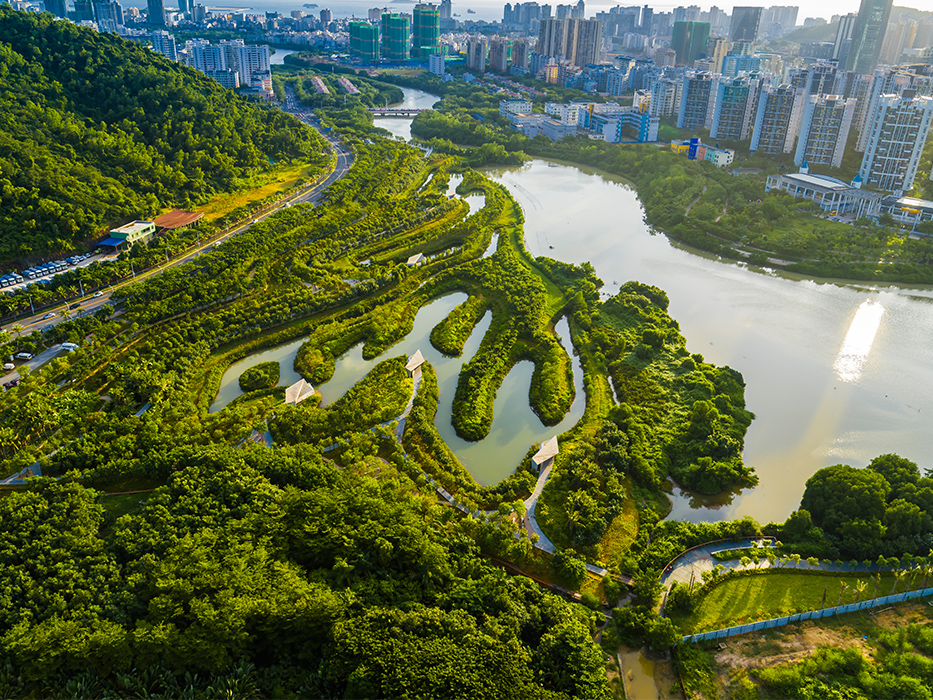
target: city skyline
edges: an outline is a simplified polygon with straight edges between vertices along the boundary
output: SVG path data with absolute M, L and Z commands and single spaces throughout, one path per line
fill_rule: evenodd
M 780 4 L 800 6 L 799 23 L 810 17 L 823 18 L 830 22 L 832 16 L 858 12 L 860 4 L 859 0 L 827 0 L 815 8 L 801 3 L 759 2 L 754 1 L 679 3 L 624 2 L 588 0 L 586 4 L 588 19 L 598 11 L 605 11 L 616 6 L 647 6 L 658 12 L 671 12 L 677 7 L 695 5 L 708 12 L 712 5 L 730 14 L 735 6 L 761 7 L 765 8 Z M 351 17 L 366 18 L 368 9 L 376 6 L 389 7 L 391 11 L 410 13 L 416 4 L 415 0 L 380 5 L 369 0 L 339 0 L 338 2 L 318 3 L 321 8 L 332 9 L 334 17 L 345 18 Z M 498 0 L 453 0 L 452 11 L 460 16 L 461 20 L 501 20 L 505 3 Z M 274 10 L 286 14 L 293 10 L 306 10 L 300 0 L 241 0 L 222 6 L 257 12 Z M 141 0 L 125 3 L 123 7 L 136 7 L 143 11 L 148 5 Z M 559 4 L 575 4 L 568 0 L 564 2 L 541 3 L 555 6 Z M 467 9 L 473 9 L 476 13 L 467 15 Z M 439 1 L 434 5 L 441 6 Z

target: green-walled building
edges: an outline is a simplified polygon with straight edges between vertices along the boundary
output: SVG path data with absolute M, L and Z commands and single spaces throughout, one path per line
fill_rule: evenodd
M 676 53 L 676 65 L 683 65 L 692 66 L 695 61 L 705 55 L 707 44 L 709 39 L 711 26 L 709 22 L 683 21 L 678 21 L 673 23 L 671 47 Z
M 406 61 L 410 59 L 411 27 L 409 18 L 397 13 L 387 13 L 382 13 L 382 38 L 381 43 L 382 55 L 385 59 L 395 61 Z
M 350 54 L 352 58 L 359 59 L 365 62 L 377 62 L 380 57 L 380 36 L 379 27 L 362 21 L 354 21 L 349 23 Z
M 417 4 L 413 10 L 413 30 L 411 56 L 415 58 L 422 58 L 427 59 L 430 55 L 441 53 L 440 38 L 440 12 L 436 5 L 429 4 Z

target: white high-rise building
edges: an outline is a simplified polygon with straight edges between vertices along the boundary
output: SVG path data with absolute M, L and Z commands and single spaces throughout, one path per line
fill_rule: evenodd
M 761 151 L 769 155 L 792 152 L 798 133 L 805 92 L 805 88 L 795 88 L 787 84 L 779 86 L 765 85 L 762 89 L 758 103 L 750 147 L 751 151 Z
M 913 185 L 925 142 L 933 121 L 933 98 L 919 95 L 913 90 L 905 90 L 901 95 L 891 94 L 882 96 L 871 119 L 868 141 L 859 174 L 864 182 L 885 191 L 907 192 Z
M 170 60 L 174 61 L 178 61 L 177 49 L 174 37 L 171 33 L 163 30 L 157 30 L 152 32 L 152 49 L 161 54 Z
M 222 47 L 212 45 L 206 41 L 197 43 L 190 42 L 192 45 L 188 47 L 190 65 L 203 73 L 224 71 L 228 69 Z
M 237 47 L 236 54 L 236 66 L 230 66 L 235 68 L 240 75 L 242 84 L 244 81 L 244 77 L 249 77 L 255 72 L 271 72 L 269 48 L 267 45 L 248 45 Z
M 920 95 L 933 96 L 933 77 L 925 75 L 919 75 L 912 70 L 907 70 L 899 68 L 880 68 L 875 70 L 871 86 L 863 102 L 863 108 L 860 112 L 860 121 L 856 122 L 859 132 L 859 136 L 856 146 L 856 151 L 862 152 L 866 150 L 872 120 L 877 111 L 879 102 L 882 96 L 892 94 L 901 94 L 907 90 L 913 90 Z
M 443 76 L 445 73 L 445 56 L 442 54 L 431 54 L 429 57 L 429 70 L 433 75 Z
M 678 113 L 679 109 L 680 87 L 680 82 L 676 80 L 668 78 L 661 78 L 655 82 L 651 87 L 650 114 L 657 117 L 667 117 Z
M 804 163 L 830 165 L 836 168 L 840 167 L 852 122 L 856 99 L 846 99 L 838 95 L 809 95 L 805 103 L 798 142 L 794 160 L 797 165 Z

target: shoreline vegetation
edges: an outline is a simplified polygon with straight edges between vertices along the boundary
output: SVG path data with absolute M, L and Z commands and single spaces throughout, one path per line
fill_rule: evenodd
M 572 136 L 554 144 L 541 135 L 531 140 L 515 132 L 498 112 L 499 98 L 483 88 L 455 82 L 446 83 L 428 74 L 412 77 L 386 76 L 386 80 L 442 96 L 435 112 L 425 112 L 413 119 L 412 136 L 443 152 L 454 153 L 488 164 L 510 165 L 528 155 L 596 168 L 631 181 L 644 207 L 648 223 L 671 238 L 699 250 L 760 267 L 779 269 L 811 278 L 908 284 L 933 284 L 933 240 L 928 236 L 911 236 L 884 217 L 878 223 L 863 218 L 850 225 L 820 218 L 818 205 L 777 192 L 764 193 L 765 174 L 736 175 L 707 163 L 697 163 L 655 144 L 611 144 Z M 560 99 L 559 93 L 535 100 L 536 107 L 546 99 Z M 918 180 L 929 174 L 918 173 Z
M 663 290 L 631 280 L 602 302 L 594 268 L 531 255 L 524 247 L 522 210 L 506 189 L 474 169 L 489 162 L 520 161 L 525 156 L 485 140 L 469 151 L 440 142 L 429 156 L 375 128 L 363 100 L 318 114 L 354 155 L 352 166 L 319 203 L 287 207 L 193 260 L 117 290 L 112 307 L 58 324 L 49 333 L 4 339 L 3 351 L 36 351 L 50 342 L 75 342 L 77 349 L 52 360 L 0 395 L 0 456 L 7 474 L 43 473 L 5 490 L 0 502 L 0 658 L 0 696 L 200 696 L 222 691 L 235 697 L 486 697 L 602 700 L 612 693 L 606 672 L 621 642 L 665 653 L 681 638 L 672 618 L 660 616 L 660 570 L 683 550 L 708 541 L 770 535 L 790 558 L 859 559 L 902 570 L 924 565 L 933 531 L 933 477 L 897 455 L 878 456 L 864 471 L 836 464 L 808 480 L 800 508 L 783 523 L 758 524 L 752 518 L 703 524 L 665 520 L 667 479 L 708 494 L 757 482 L 741 455 L 750 421 L 742 375 L 689 351 Z M 495 486 L 479 487 L 437 432 L 438 383 L 432 366 L 423 365 L 419 389 L 394 345 L 411 333 L 420 308 L 454 291 L 467 298 L 429 332 L 434 347 L 455 355 L 486 313 L 491 320 L 478 349 L 461 368 L 452 420 L 459 434 L 477 440 L 489 433 L 496 391 L 516 361 L 535 363 L 528 401 L 544 424 L 558 424 L 575 399 L 570 352 L 579 356 L 585 397 L 583 417 L 566 432 L 531 516 L 526 506 L 538 481 L 533 445 L 512 475 Z M 341 397 L 322 408 L 317 397 L 285 406 L 279 366 L 258 365 L 239 378 L 246 393 L 214 414 L 207 410 L 229 365 L 260 350 L 301 338 L 294 369 L 313 385 L 333 376 L 338 357 L 356 345 L 374 365 Z M 646 150 L 618 149 L 618 169 L 637 168 L 647 210 L 662 218 L 729 177 Z M 734 585 L 778 585 L 764 573 L 674 595 L 669 604 L 700 615 L 760 599 L 735 593 Z M 844 653 L 820 660 L 863 670 L 857 682 L 878 689 L 898 673 L 907 689 L 914 668 Z M 485 204 L 475 212 L 447 191 L 453 174 L 464 177 L 457 193 L 482 192 Z M 677 647 L 685 689 L 707 661 Z M 904 655 L 929 643 L 924 632 L 883 642 Z M 807 681 L 793 671 L 760 678 L 769 688 L 795 688 Z M 112 40 L 75 28 L 81 42 L 107 57 Z M 563 347 L 553 327 L 565 317 L 573 347 Z M 743 205 L 722 226 L 735 226 L 755 213 Z M 160 71 L 161 58 L 141 56 L 143 71 Z M 395 89 L 372 79 L 369 100 Z M 528 533 L 532 514 L 551 545 Z M 403 430 L 396 421 L 414 396 Z M 454 495 L 456 508 L 437 492 L 438 485 Z M 156 241 L 135 251 L 146 256 L 159 247 Z M 631 604 L 617 607 L 628 587 Z

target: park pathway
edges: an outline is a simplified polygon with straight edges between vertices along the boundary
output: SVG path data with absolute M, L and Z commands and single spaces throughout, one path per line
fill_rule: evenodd
M 763 548 L 774 548 L 773 537 L 749 537 L 740 541 L 726 540 L 701 545 L 687 550 L 671 561 L 661 574 L 660 580 L 666 593 L 675 582 L 687 585 L 692 581 L 702 584 L 702 574 L 707 571 L 712 571 L 715 566 L 721 565 L 724 571 L 735 570 L 774 569 L 806 571 L 811 570 L 846 573 L 888 571 L 893 567 L 881 567 L 874 563 L 867 566 L 860 562 L 825 563 L 821 561 L 812 565 L 802 558 L 796 563 L 788 557 L 781 557 L 775 561 L 762 559 L 757 563 L 742 564 L 741 559 L 717 561 L 713 555 L 716 552 L 738 549 L 750 549 L 756 546 Z

